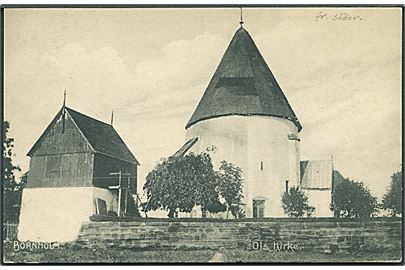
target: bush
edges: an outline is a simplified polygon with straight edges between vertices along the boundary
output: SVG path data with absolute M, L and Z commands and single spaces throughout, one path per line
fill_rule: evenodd
M 367 218 L 371 216 L 376 212 L 377 208 L 377 199 L 371 195 L 370 190 L 361 182 L 356 182 L 348 179 L 344 179 L 335 189 L 333 193 L 333 197 L 331 205 L 331 209 L 334 213 L 335 217 L 348 218 Z
M 290 192 L 285 192 L 282 196 L 282 206 L 284 210 L 284 213 L 291 217 L 303 217 L 305 213 L 309 216 L 313 212 L 315 208 L 308 205 L 308 199 L 306 195 L 297 187 L 291 187 L 289 191 Z
M 403 184 L 402 169 L 401 171 L 394 173 L 391 177 L 391 182 L 389 188 L 385 194 L 384 195 L 382 201 L 382 208 L 389 211 L 392 216 L 402 215 L 403 209 L 403 203 L 402 199 L 403 191 Z
M 107 213 L 108 216 L 113 217 L 118 217 L 118 215 L 115 211 L 109 210 Z
M 118 217 L 116 216 L 105 214 L 94 214 L 89 217 L 90 221 L 95 222 L 99 222 L 114 221 L 118 221 Z

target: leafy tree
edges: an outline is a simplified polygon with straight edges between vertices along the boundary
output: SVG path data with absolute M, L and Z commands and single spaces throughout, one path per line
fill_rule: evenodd
M 331 205 L 331 209 L 334 213 L 335 217 L 350 218 L 364 218 L 372 216 L 376 212 L 377 208 L 377 199 L 371 195 L 370 191 L 362 182 L 358 182 L 346 179 L 336 187 L 334 191 Z
M 243 185 L 242 170 L 238 167 L 233 164 L 226 161 L 222 161 L 218 172 L 217 173 L 219 180 L 218 190 L 220 195 L 225 201 L 227 205 L 227 218 L 229 210 L 235 218 L 239 218 L 243 216 L 243 211 L 240 207 L 243 196 Z
M 208 152 L 204 152 L 198 155 L 191 153 L 187 155 L 179 157 L 171 157 L 164 159 L 147 175 L 144 187 L 148 200 L 146 207 L 147 211 L 151 210 L 162 209 L 169 211 L 168 217 L 173 218 L 176 211 L 187 212 L 191 212 L 194 207 L 200 205 L 204 216 L 206 211 L 213 212 L 217 212 L 221 210 L 217 189 L 218 183 L 218 179 L 213 168 L 211 157 Z
M 398 214 L 402 215 L 403 208 L 402 197 L 403 191 L 403 187 L 402 168 L 401 171 L 399 171 L 395 173 L 391 176 L 391 181 L 390 186 L 386 194 L 384 194 L 382 201 L 382 208 L 390 211 L 392 216 L 397 216 Z
M 286 214 L 291 217 L 303 217 L 306 212 L 309 216 L 314 210 L 314 208 L 308 205 L 308 198 L 304 193 L 304 192 L 297 187 L 291 187 L 288 193 L 286 190 L 282 196 L 282 206 L 285 214 Z
M 4 121 L 3 124 L 3 180 L 4 187 L 3 191 L 3 194 L 8 191 L 12 191 L 15 189 L 16 185 L 15 177 L 14 172 L 16 171 L 20 171 L 20 170 L 19 166 L 17 166 L 13 165 L 12 160 L 13 153 L 12 152 L 14 145 L 14 138 L 8 137 L 8 133 L 9 131 L 10 125 L 8 121 Z
M 19 182 L 15 184 L 15 189 L 12 191 L 7 191 L 4 193 L 3 200 L 4 204 L 3 208 L 4 212 L 3 212 L 5 220 L 10 221 L 18 221 L 20 212 L 21 201 L 22 197 L 22 193 L 27 181 L 28 172 L 25 172 L 21 177 Z
M 20 178 L 20 180 L 18 184 L 18 190 L 22 191 L 25 187 L 27 183 L 28 177 L 28 173 L 29 173 L 28 171 L 24 173 Z
M 217 189 L 218 185 L 218 179 L 213 167 L 211 157 L 209 153 L 209 149 L 201 154 L 195 155 L 191 153 L 186 156 L 196 160 L 194 161 L 193 172 L 195 175 L 194 179 L 195 187 L 196 193 L 195 191 L 196 204 L 201 206 L 202 213 L 203 217 L 206 217 L 206 212 L 216 213 L 224 211 L 225 207 L 220 203 L 218 191 Z
M 14 220 L 18 219 L 20 202 L 22 189 L 24 188 L 26 181 L 26 173 L 22 178 L 20 182 L 17 182 L 15 178 L 15 172 L 21 170 L 19 166 L 15 166 L 12 161 L 13 153 L 12 151 L 14 146 L 14 139 L 8 136 L 10 125 L 8 121 L 4 121 L 3 124 L 3 176 L 3 216 L 5 220 Z

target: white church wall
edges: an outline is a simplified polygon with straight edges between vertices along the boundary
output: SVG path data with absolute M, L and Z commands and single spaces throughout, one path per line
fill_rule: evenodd
M 27 188 L 23 190 L 19 227 L 18 230 L 18 239 L 21 241 L 44 242 L 67 242 L 75 240 L 78 235 L 81 225 L 83 221 L 89 221 L 89 216 L 93 214 L 93 187 L 61 187 L 59 188 Z
M 314 217 L 333 217 L 333 213 L 330 209 L 331 197 L 331 190 L 329 189 L 325 189 L 323 190 L 304 190 L 304 193 L 307 195 L 308 199 L 308 205 L 315 207 L 315 211 L 313 212 L 311 216 Z
M 199 122 L 187 129 L 186 140 L 196 137 L 198 137 L 198 141 L 191 149 L 192 152 L 199 153 L 212 146 L 216 147 L 215 153 L 212 157 L 214 166 L 219 167 L 222 160 L 226 160 L 235 164 L 242 168 L 247 162 L 247 155 L 246 155 L 248 144 L 247 146 L 248 129 L 246 117 L 240 116 L 226 116 L 228 117 L 215 118 Z
M 249 161 L 248 180 L 248 190 L 246 194 L 246 200 L 248 212 L 252 213 L 252 201 L 257 197 L 262 197 L 266 198 L 264 209 L 264 217 L 276 217 L 285 216 L 281 204 L 281 198 L 286 186 L 286 180 L 288 180 L 290 186 L 297 182 L 297 160 L 299 160 L 298 153 L 295 147 L 295 141 L 288 140 L 288 135 L 292 133 L 297 135 L 297 129 L 293 123 L 287 120 L 272 117 L 257 116 L 247 118 L 249 121 L 249 131 L 248 136 L 249 144 L 248 151 Z M 263 162 L 263 171 L 261 168 L 261 162 Z
M 298 184 L 299 167 L 298 144 L 294 141 L 288 139 L 289 133 L 298 136 L 297 128 L 291 121 L 273 117 L 263 116 L 227 116 L 201 121 L 187 129 L 186 139 L 199 137 L 198 143 L 192 147 L 191 151 L 198 153 L 213 145 L 217 148 L 213 158 L 214 165 L 217 169 L 222 159 L 234 163 L 242 169 L 244 180 L 244 200 L 247 217 L 252 217 L 252 209 L 253 199 L 258 198 L 265 199 L 264 217 L 273 217 L 284 216 L 281 204 L 281 197 L 285 189 L 285 181 L 289 180 L 289 186 Z

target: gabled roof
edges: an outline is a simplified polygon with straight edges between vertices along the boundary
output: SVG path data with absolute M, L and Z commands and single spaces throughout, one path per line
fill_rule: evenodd
M 304 189 L 331 189 L 332 187 L 333 168 L 331 160 L 313 160 L 309 161 L 300 161 L 301 176 L 301 180 L 300 187 Z
M 70 115 L 73 121 L 77 126 L 92 148 L 96 153 L 100 153 L 132 163 L 140 165 L 139 163 L 119 135 L 111 125 L 95 119 L 67 107 L 64 107 L 66 112 Z M 62 114 L 64 109 L 62 108 L 54 119 L 28 153 L 29 156 L 36 147 L 41 139 L 56 120 L 60 114 Z
M 95 119 L 78 112 L 66 107 L 67 112 L 69 113 L 81 131 L 95 151 L 131 162 L 139 165 L 139 163 L 116 131 L 111 125 Z
M 245 29 L 241 27 L 236 32 L 227 49 L 204 94 L 187 125 L 186 128 L 202 120 L 223 116 L 232 115 L 263 115 L 283 118 L 291 121 L 297 126 L 299 131 L 303 128 L 302 127 L 276 80 L 249 34 Z
M 344 178 L 339 171 L 333 169 L 333 165 L 332 160 L 308 160 L 300 162 L 300 173 L 301 177 L 300 186 L 303 189 L 333 189 L 342 182 Z

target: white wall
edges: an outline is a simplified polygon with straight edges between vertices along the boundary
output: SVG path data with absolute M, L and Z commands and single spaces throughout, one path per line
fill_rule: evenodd
M 252 202 L 255 197 L 264 197 L 268 199 L 265 206 L 265 217 L 272 217 L 285 216 L 281 206 L 281 197 L 285 189 L 285 181 L 289 180 L 289 186 L 298 185 L 299 169 L 299 159 L 298 142 L 288 139 L 288 134 L 294 134 L 298 136 L 298 129 L 291 121 L 279 118 L 264 116 L 227 116 L 205 120 L 194 124 L 187 130 L 186 139 L 199 137 L 198 142 L 192 147 L 191 151 L 198 153 L 213 145 L 218 148 L 213 156 L 214 166 L 218 167 L 222 159 L 234 163 L 243 170 L 244 184 L 244 200 L 247 217 L 252 217 Z M 263 162 L 263 170 L 261 170 L 261 162 Z
M 46 242 L 66 242 L 75 240 L 78 235 L 82 222 L 89 220 L 89 216 L 93 214 L 93 187 L 63 187 L 59 188 L 25 188 L 23 192 L 19 226 L 18 231 L 18 239 L 21 241 Z
M 107 210 L 117 211 L 117 195 L 106 189 L 90 187 L 61 187 L 59 188 L 25 188 L 23 191 L 18 237 L 19 241 L 48 242 L 67 242 L 75 240 L 78 235 L 82 222 L 89 221 L 89 217 L 96 212 L 94 202 L 94 198 L 100 198 L 106 201 L 107 206 Z
M 333 212 L 329 209 L 331 201 L 331 191 L 330 189 L 326 189 L 324 190 L 303 190 L 306 195 L 307 195 L 308 199 L 308 203 L 310 206 L 315 207 L 315 211 L 312 213 L 312 217 L 333 217 Z

